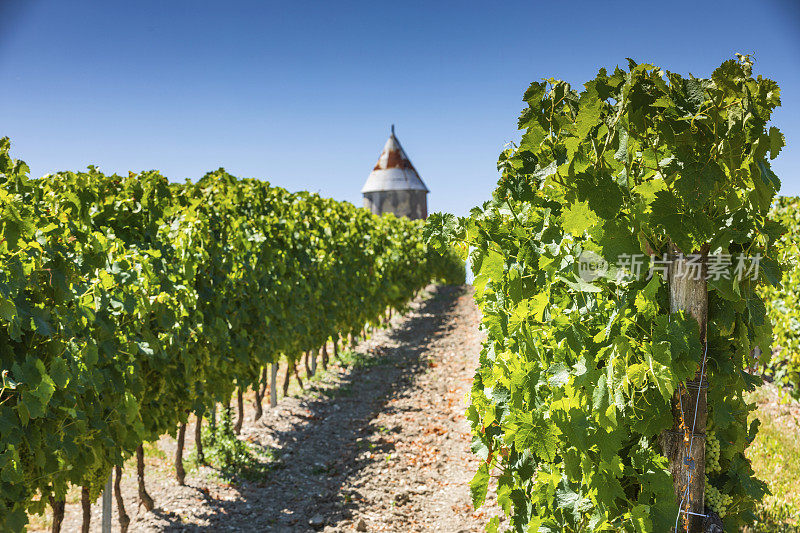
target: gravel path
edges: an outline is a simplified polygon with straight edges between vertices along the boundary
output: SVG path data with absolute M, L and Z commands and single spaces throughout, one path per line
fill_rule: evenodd
M 307 389 L 281 399 L 276 409 L 266 408 L 262 419 L 253 423 L 250 400 L 241 437 L 272 453 L 272 468 L 259 480 L 226 483 L 209 467 L 192 468 L 182 488 L 174 481 L 172 461 L 176 441 L 166 436 L 147 453 L 147 487 L 157 506 L 152 513 L 136 508 L 134 469 L 128 465 L 122 486 L 128 512 L 132 519 L 130 531 L 268 531 L 272 532 L 337 531 L 436 531 L 456 533 L 482 531 L 489 518 L 503 513 L 488 503 L 476 512 L 470 503 L 469 482 L 479 461 L 471 456 L 469 426 L 463 414 L 480 347 L 479 316 L 470 292 L 460 287 L 430 287 L 427 295 L 414 301 L 407 316 L 393 318 L 392 329 L 382 330 L 356 348 L 358 352 L 370 355 L 365 364 L 344 368 L 333 364 L 323 376 L 305 384 Z M 69 499 L 63 531 L 80 531 L 80 506 Z M 93 507 L 92 531 L 100 531 L 99 501 Z M 192 439 L 187 435 L 186 453 L 193 448 Z M 114 532 L 119 529 L 114 515 Z

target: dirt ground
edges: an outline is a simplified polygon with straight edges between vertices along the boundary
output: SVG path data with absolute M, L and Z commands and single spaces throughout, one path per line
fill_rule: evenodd
M 271 468 L 255 481 L 226 482 L 213 469 L 201 466 L 189 469 L 184 488 L 176 484 L 172 459 L 177 444 L 169 436 L 146 448 L 147 489 L 157 505 L 152 513 L 138 507 L 133 466 L 128 464 L 121 484 L 132 531 L 253 531 L 286 532 L 322 531 L 463 532 L 481 531 L 492 516 L 503 516 L 490 493 L 485 506 L 476 511 L 471 506 L 469 484 L 478 461 L 470 452 L 469 426 L 463 414 L 480 347 L 479 316 L 470 292 L 462 287 L 432 287 L 412 304 L 408 315 L 393 318 L 391 328 L 379 331 L 356 347 L 362 364 L 344 366 L 336 364 L 279 401 L 276 409 L 265 408 L 264 416 L 255 423 L 249 396 L 241 437 L 267 451 Z M 75 495 L 69 498 L 62 532 L 80 531 L 80 506 Z M 91 531 L 100 531 L 100 501 L 93 505 Z M 188 426 L 186 453 L 194 449 L 192 425 Z M 42 530 L 48 523 L 39 517 L 31 529 Z M 113 530 L 119 530 L 115 508 Z

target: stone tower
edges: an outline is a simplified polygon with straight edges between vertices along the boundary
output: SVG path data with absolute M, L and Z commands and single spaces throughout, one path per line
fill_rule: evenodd
M 425 219 L 427 215 L 427 189 L 396 137 L 392 126 L 391 133 L 375 166 L 368 178 L 361 191 L 364 197 L 364 207 L 378 215 L 389 212 L 412 219 Z

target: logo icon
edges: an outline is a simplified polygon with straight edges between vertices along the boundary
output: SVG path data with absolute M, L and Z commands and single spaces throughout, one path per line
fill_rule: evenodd
M 605 276 L 609 268 L 608 262 L 595 252 L 589 251 L 583 251 L 579 257 L 578 262 L 578 267 L 579 275 L 584 281 L 589 282 L 601 277 Z

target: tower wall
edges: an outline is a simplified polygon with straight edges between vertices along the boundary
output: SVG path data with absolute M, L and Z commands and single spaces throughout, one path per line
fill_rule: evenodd
M 404 216 L 410 219 L 423 219 L 427 218 L 427 191 L 421 190 L 394 190 L 390 191 L 377 191 L 364 193 L 364 207 L 378 215 L 389 212 L 393 213 L 397 216 Z

